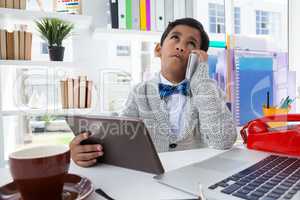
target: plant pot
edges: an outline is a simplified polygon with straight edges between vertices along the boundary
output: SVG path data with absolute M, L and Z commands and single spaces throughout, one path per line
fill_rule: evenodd
M 59 46 L 48 46 L 50 60 L 53 61 L 63 61 L 64 55 L 64 53 L 65 47 Z

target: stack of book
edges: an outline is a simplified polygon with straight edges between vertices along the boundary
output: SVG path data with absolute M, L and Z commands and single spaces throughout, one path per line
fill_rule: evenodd
M 194 0 L 108 0 L 108 7 L 107 12 L 109 16 L 110 22 L 112 28 L 121 29 L 131 29 L 153 31 L 162 31 L 167 27 L 168 23 L 177 19 L 187 17 L 193 17 L 193 4 Z
M 30 32 L 22 31 L 18 31 L 8 32 L 7 30 L 1 29 L 0 30 L 0 59 L 5 60 L 31 60 L 32 42 L 32 33 Z
M 26 9 L 26 0 L 0 0 L 0 8 L 7 8 L 22 9 Z
M 92 82 L 91 80 L 87 80 L 87 76 L 80 76 L 77 78 L 67 78 L 66 80 L 62 80 L 60 81 L 61 91 L 62 107 L 65 108 L 89 108 L 91 107 L 92 97 Z

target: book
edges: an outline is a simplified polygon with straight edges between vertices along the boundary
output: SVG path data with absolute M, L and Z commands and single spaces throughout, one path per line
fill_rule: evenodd
M 20 0 L 13 0 L 13 8 L 18 9 L 20 9 Z
M 61 94 L 61 98 L 62 108 L 67 108 L 68 106 L 67 107 L 66 96 L 66 86 L 64 85 L 67 85 L 65 80 L 61 80 L 60 83 Z
M 114 28 L 118 29 L 119 28 L 118 17 L 119 17 L 118 12 L 118 0 L 109 0 L 110 4 L 110 8 L 111 22 L 112 28 Z
M 74 91 L 73 86 L 73 80 L 72 78 L 68 78 L 67 81 L 67 93 L 68 99 L 67 97 L 68 101 L 68 108 L 72 108 L 74 107 L 73 104 L 74 103 L 73 100 L 74 102 L 73 98 L 74 100 L 73 95 L 73 89 Z
M 151 11 L 150 0 L 146 0 L 146 30 L 149 31 L 151 30 Z
M 25 60 L 25 32 L 23 31 L 19 31 L 19 59 L 21 60 Z
M 13 38 L 14 48 L 14 60 L 19 60 L 19 49 L 20 51 L 19 44 L 19 31 L 15 31 L 13 32 L 14 36 Z
M 165 27 L 165 22 L 164 5 L 164 1 L 158 0 L 156 2 L 155 8 L 156 6 L 156 17 L 155 15 L 156 21 L 156 30 L 159 31 L 164 31 Z
M 86 93 L 86 108 L 90 108 L 91 107 L 92 97 L 92 81 L 87 81 L 86 83 L 87 85 L 86 90 L 87 88 Z
M 132 0 L 126 0 L 126 7 L 125 5 L 126 13 L 126 20 L 125 18 L 126 22 L 126 29 L 132 29 Z
M 32 43 L 32 33 L 30 32 L 25 32 L 25 49 L 24 47 L 25 51 L 25 60 L 31 60 Z
M 147 22 L 146 16 L 147 18 L 146 13 L 146 0 L 140 0 L 140 29 L 142 30 L 146 30 L 147 28 L 147 24 L 146 20 Z
M 139 30 L 140 30 L 140 0 L 132 0 L 132 29 Z
M 8 8 L 14 8 L 14 0 L 6 0 L 6 2 L 5 7 Z
M 5 0 L 0 0 L 0 6 L 1 8 L 5 8 Z
M 164 7 L 165 21 L 165 26 L 167 27 L 170 21 L 171 23 L 174 19 L 174 1 L 172 0 L 165 0 L 164 3 L 165 3 Z
M 193 5 L 193 1 L 195 0 L 185 0 L 185 9 L 186 17 L 193 18 L 194 16 L 194 14 L 193 9 L 194 11 Z
M 80 76 L 79 79 L 79 108 L 85 108 L 86 102 L 86 85 L 87 77 L 85 76 Z
M 79 108 L 79 78 L 75 78 L 73 81 L 73 104 L 74 108 Z
M 118 17 L 119 25 L 119 29 L 126 29 L 126 4 L 125 0 L 122 0 L 118 1 Z
M 156 0 L 151 0 L 150 5 L 150 18 L 151 16 L 150 22 L 150 26 L 152 31 L 156 31 Z
M 22 10 L 26 9 L 26 0 L 20 0 L 20 9 L 24 9 Z
M 12 32 L 7 32 L 6 37 L 6 41 L 7 47 L 6 45 L 7 59 L 9 60 L 13 60 L 14 58 L 14 33 Z
M 186 16 L 186 2 L 183 0 L 173 0 L 174 2 L 174 18 L 173 18 L 174 20 L 178 19 L 183 18 Z
M 7 58 L 7 54 L 6 49 L 7 49 L 6 45 L 7 47 L 6 38 L 6 33 L 7 31 L 3 29 L 0 29 L 0 45 L 1 43 L 0 48 L 0 57 L 2 60 L 6 60 Z

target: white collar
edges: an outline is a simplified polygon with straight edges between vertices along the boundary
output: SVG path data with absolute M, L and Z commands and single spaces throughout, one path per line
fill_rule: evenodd
M 175 84 L 166 79 L 161 73 L 159 73 L 160 81 L 160 83 L 168 85 L 175 86 L 180 84 L 185 81 L 186 80 L 184 80 L 179 83 Z

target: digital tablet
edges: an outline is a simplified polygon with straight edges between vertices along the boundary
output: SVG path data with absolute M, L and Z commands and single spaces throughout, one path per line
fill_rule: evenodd
M 103 147 L 104 154 L 99 161 L 108 164 L 155 174 L 160 174 L 164 173 L 164 170 L 150 136 L 142 120 L 132 118 L 100 116 L 93 115 L 89 116 L 76 115 L 74 116 L 66 116 L 66 121 L 75 135 L 77 135 L 83 132 L 90 132 L 90 137 L 82 142 L 82 144 L 101 144 Z

